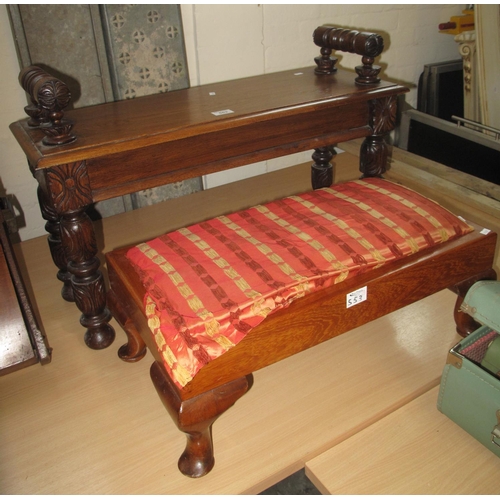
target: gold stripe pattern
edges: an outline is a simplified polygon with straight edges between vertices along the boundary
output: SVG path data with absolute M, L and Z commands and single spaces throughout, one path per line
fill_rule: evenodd
M 291 233 L 296 236 L 309 245 L 320 254 L 331 265 L 333 269 L 341 273 L 336 277 L 334 282 L 338 283 L 346 279 L 349 273 L 348 267 L 337 259 L 334 255 L 319 242 L 306 232 L 302 231 L 285 220 L 281 218 L 264 206 L 261 205 L 254 207 L 256 209 L 270 220 L 274 222 Z M 298 197 L 293 197 L 296 198 L 302 199 Z
M 218 343 L 222 348 L 228 349 L 234 345 L 231 341 L 220 333 L 220 325 L 211 312 L 207 310 L 199 298 L 185 282 L 181 275 L 177 271 L 164 257 L 158 254 L 155 250 L 145 243 L 142 243 L 136 246 L 141 252 L 161 269 L 167 275 L 186 301 L 193 312 L 205 322 L 205 327 L 206 333 Z
M 271 311 L 261 293 L 251 288 L 247 281 L 223 258 L 205 241 L 197 235 L 193 233 L 187 228 L 182 228 L 177 231 L 187 238 L 201 250 L 229 277 L 246 297 L 252 300 L 251 310 L 252 314 L 256 316 L 267 317 Z
M 146 314 L 148 318 L 148 325 L 154 336 L 155 342 L 158 347 L 160 353 L 168 366 L 174 374 L 176 379 L 183 387 L 192 380 L 193 377 L 190 374 L 183 366 L 178 363 L 176 357 L 166 342 L 160 328 L 161 325 L 160 320 L 156 314 L 156 305 L 151 298 L 152 297 L 147 296 L 146 303 Z
M 357 183 L 389 197 L 409 208 L 415 212 L 420 216 L 423 217 L 438 230 L 443 242 L 449 239 L 448 233 L 437 219 L 421 207 L 415 204 L 409 200 L 405 198 L 379 186 L 373 185 L 365 182 L 361 180 L 358 180 Z
M 376 268 L 384 264 L 387 260 L 378 249 L 377 249 L 365 238 L 352 228 L 343 220 L 338 218 L 333 215 L 326 212 L 316 205 L 308 201 L 296 196 L 289 197 L 299 202 L 313 213 L 320 216 L 333 223 L 342 230 L 350 237 L 357 241 L 362 247 L 366 249 L 377 263 L 375 267 Z M 331 194 L 341 194 L 331 190 Z M 330 190 L 325 188 L 324 191 L 330 192 Z
M 183 228 L 177 231 L 187 238 L 201 250 L 225 273 L 248 298 L 255 299 L 262 294 L 252 289 L 248 283 L 225 259 L 220 256 L 216 250 L 211 247 L 208 243 L 197 235 L 193 233 L 187 228 Z
M 414 238 L 410 236 L 407 232 L 393 221 L 362 201 L 355 199 L 331 189 L 332 188 L 323 188 L 325 192 L 327 192 L 338 198 L 358 206 L 362 210 L 388 227 L 397 233 L 400 237 L 404 239 L 411 249 L 412 253 L 418 252 L 419 248 L 417 243 Z
M 275 265 L 279 267 L 283 273 L 290 277 L 297 282 L 297 289 L 304 291 L 308 289 L 307 284 L 307 279 L 298 273 L 277 254 L 272 251 L 268 246 L 258 240 L 238 225 L 225 216 L 221 216 L 216 218 L 221 221 L 224 225 L 246 240 L 253 245 Z

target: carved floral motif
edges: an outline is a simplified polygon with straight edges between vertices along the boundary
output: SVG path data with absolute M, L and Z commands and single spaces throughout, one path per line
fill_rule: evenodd
M 82 207 L 86 207 L 92 203 L 92 198 L 91 189 L 86 167 L 86 163 L 85 161 L 56 166 L 48 170 L 46 177 L 50 193 L 52 193 L 52 200 L 56 211 L 60 214 L 82 209 Z
M 371 127 L 373 131 L 373 134 L 378 135 L 389 133 L 394 127 L 396 122 L 397 104 L 397 98 L 392 96 L 390 97 L 383 98 L 370 101 Z

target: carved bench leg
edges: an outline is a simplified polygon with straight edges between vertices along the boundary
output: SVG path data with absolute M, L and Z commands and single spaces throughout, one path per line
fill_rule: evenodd
M 385 174 L 388 157 L 388 148 L 383 136 L 372 135 L 368 137 L 363 141 L 360 152 L 360 171 L 363 173 L 362 178 L 369 177 L 382 177 L 384 172 Z
M 369 102 L 370 118 L 370 124 L 372 131 L 372 135 L 366 137 L 361 146 L 360 153 L 360 171 L 363 173 L 362 178 L 369 177 L 382 177 L 386 170 L 389 151 L 384 136 L 394 128 L 396 120 L 397 104 L 397 98 L 393 96 L 384 98 L 376 99 Z
M 90 183 L 85 162 L 77 162 L 44 169 L 35 173 L 46 204 L 58 216 L 59 232 L 63 255 L 66 260 L 66 268 L 71 277 L 71 285 L 75 304 L 82 313 L 80 323 L 87 329 L 84 338 L 86 345 L 93 349 L 102 349 L 107 347 L 114 341 L 115 333 L 109 322 L 111 315 L 106 306 L 106 294 L 103 275 L 100 270 L 100 262 L 97 256 L 97 247 L 93 225 L 85 210 L 93 203 Z
M 82 313 L 80 320 L 81 325 L 86 328 L 84 339 L 87 346 L 97 350 L 106 348 L 112 343 L 115 337 L 115 333 L 113 329 L 108 323 L 112 316 L 106 306 L 106 296 L 104 279 L 100 270 L 100 260 L 95 256 L 96 250 L 92 223 L 84 211 L 76 211 L 63 214 L 61 218 L 61 238 L 68 261 L 68 271 L 72 274 L 71 281 L 75 303 Z
M 333 183 L 334 172 L 334 168 L 331 162 L 336 153 L 333 145 L 331 146 L 317 148 L 312 155 L 314 162 L 311 168 L 311 183 L 313 189 L 318 189 L 326 187 L 330 187 Z
M 75 301 L 71 281 L 71 275 L 67 269 L 67 263 L 66 258 L 62 244 L 60 234 L 60 224 L 58 216 L 47 201 L 44 191 L 39 187 L 37 192 L 42 216 L 47 222 L 45 228 L 48 233 L 48 241 L 49 247 L 53 261 L 59 270 L 56 277 L 63 283 L 61 294 L 64 300 L 71 302 Z
M 457 294 L 457 298 L 454 310 L 454 317 L 456 325 L 456 332 L 463 337 L 465 337 L 475 331 L 480 325 L 468 314 L 460 310 L 460 308 L 468 291 L 475 282 L 482 280 L 496 280 L 496 272 L 492 269 L 491 269 L 476 276 L 458 284 L 450 288 L 450 290 Z
M 117 321 L 125 332 L 128 340 L 127 343 L 121 346 L 118 351 L 118 355 L 123 361 L 130 362 L 136 362 L 142 359 L 147 354 L 147 346 L 137 330 L 133 321 L 121 305 L 119 300 L 113 290 L 111 288 L 107 293 L 107 304 L 113 316 Z
M 214 458 L 212 438 L 212 425 L 218 417 L 228 409 L 241 397 L 246 393 L 250 386 L 252 379 L 251 375 L 237 379 L 187 400 L 182 401 L 177 390 L 159 362 L 154 362 L 150 371 L 152 380 L 163 404 L 180 430 L 187 435 L 187 445 L 178 462 L 179 470 L 185 475 L 193 478 L 202 477 L 212 470 L 215 462 Z

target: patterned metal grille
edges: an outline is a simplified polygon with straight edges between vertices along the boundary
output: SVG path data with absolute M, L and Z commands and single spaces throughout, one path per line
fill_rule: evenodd
M 178 5 L 105 5 L 102 9 L 105 18 L 106 40 L 112 64 L 111 72 L 114 94 L 120 99 L 124 99 L 184 88 L 188 88 L 188 77 L 183 42 L 182 25 Z
M 131 5 L 23 4 L 8 6 L 13 31 L 21 66 L 39 65 L 66 82 L 73 94 L 73 107 L 82 107 L 117 100 L 127 99 L 189 87 L 189 82 L 180 9 L 179 5 Z M 104 217 L 184 195 L 202 189 L 201 179 L 196 178 L 97 203 L 91 214 L 92 218 Z

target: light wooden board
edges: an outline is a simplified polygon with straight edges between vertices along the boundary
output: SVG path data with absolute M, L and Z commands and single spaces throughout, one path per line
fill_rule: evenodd
M 90 351 L 83 343 L 77 319 L 69 303 L 53 315 L 45 305 L 41 306 L 45 327 L 49 329 L 54 350 L 52 364 L 32 367 L 0 379 L 1 404 L 0 427 L 1 438 L 0 489 L 3 493 L 46 494 L 229 494 L 259 492 L 302 467 L 306 461 L 354 434 L 437 384 L 446 353 L 456 339 L 451 319 L 454 296 L 446 291 L 435 296 L 256 373 L 253 389 L 214 424 L 216 467 L 207 477 L 197 480 L 187 479 L 178 472 L 176 463 L 184 444 L 184 437 L 175 427 L 160 402 L 149 378 L 150 357 L 130 366 L 118 359 L 114 348 L 99 352 Z M 125 340 L 119 331 L 116 348 Z M 436 325 L 441 330 L 439 335 L 434 334 Z M 46 293 L 53 294 L 56 290 L 47 288 Z
M 83 344 L 83 332 L 75 306 L 62 300 L 45 239 L 39 238 L 22 243 L 19 258 L 25 265 L 43 327 L 54 350 L 51 364 L 36 365 L 0 378 L 0 492 L 6 494 L 220 494 L 257 493 L 304 466 L 305 462 L 345 440 L 438 384 L 447 351 L 456 341 L 452 313 L 455 297 L 451 292 L 445 291 L 258 372 L 252 389 L 214 424 L 215 468 L 207 477 L 195 480 L 186 478 L 177 470 L 177 460 L 186 442 L 164 409 L 149 378 L 150 356 L 136 364 L 126 364 L 117 357 L 116 350 L 125 340 L 125 335 L 117 326 L 117 339 L 112 347 L 102 351 L 92 351 Z M 309 167 L 300 166 L 204 192 L 105 220 L 99 230 L 99 237 L 106 251 L 157 234 L 159 225 L 164 230 L 309 188 Z M 345 153 L 338 158 L 340 177 L 357 177 L 357 159 Z
M 500 493 L 500 459 L 436 409 L 438 388 L 434 388 L 417 399 L 306 464 L 306 473 L 323 494 L 387 495 L 391 494 L 410 495 L 417 494 L 476 495 Z

